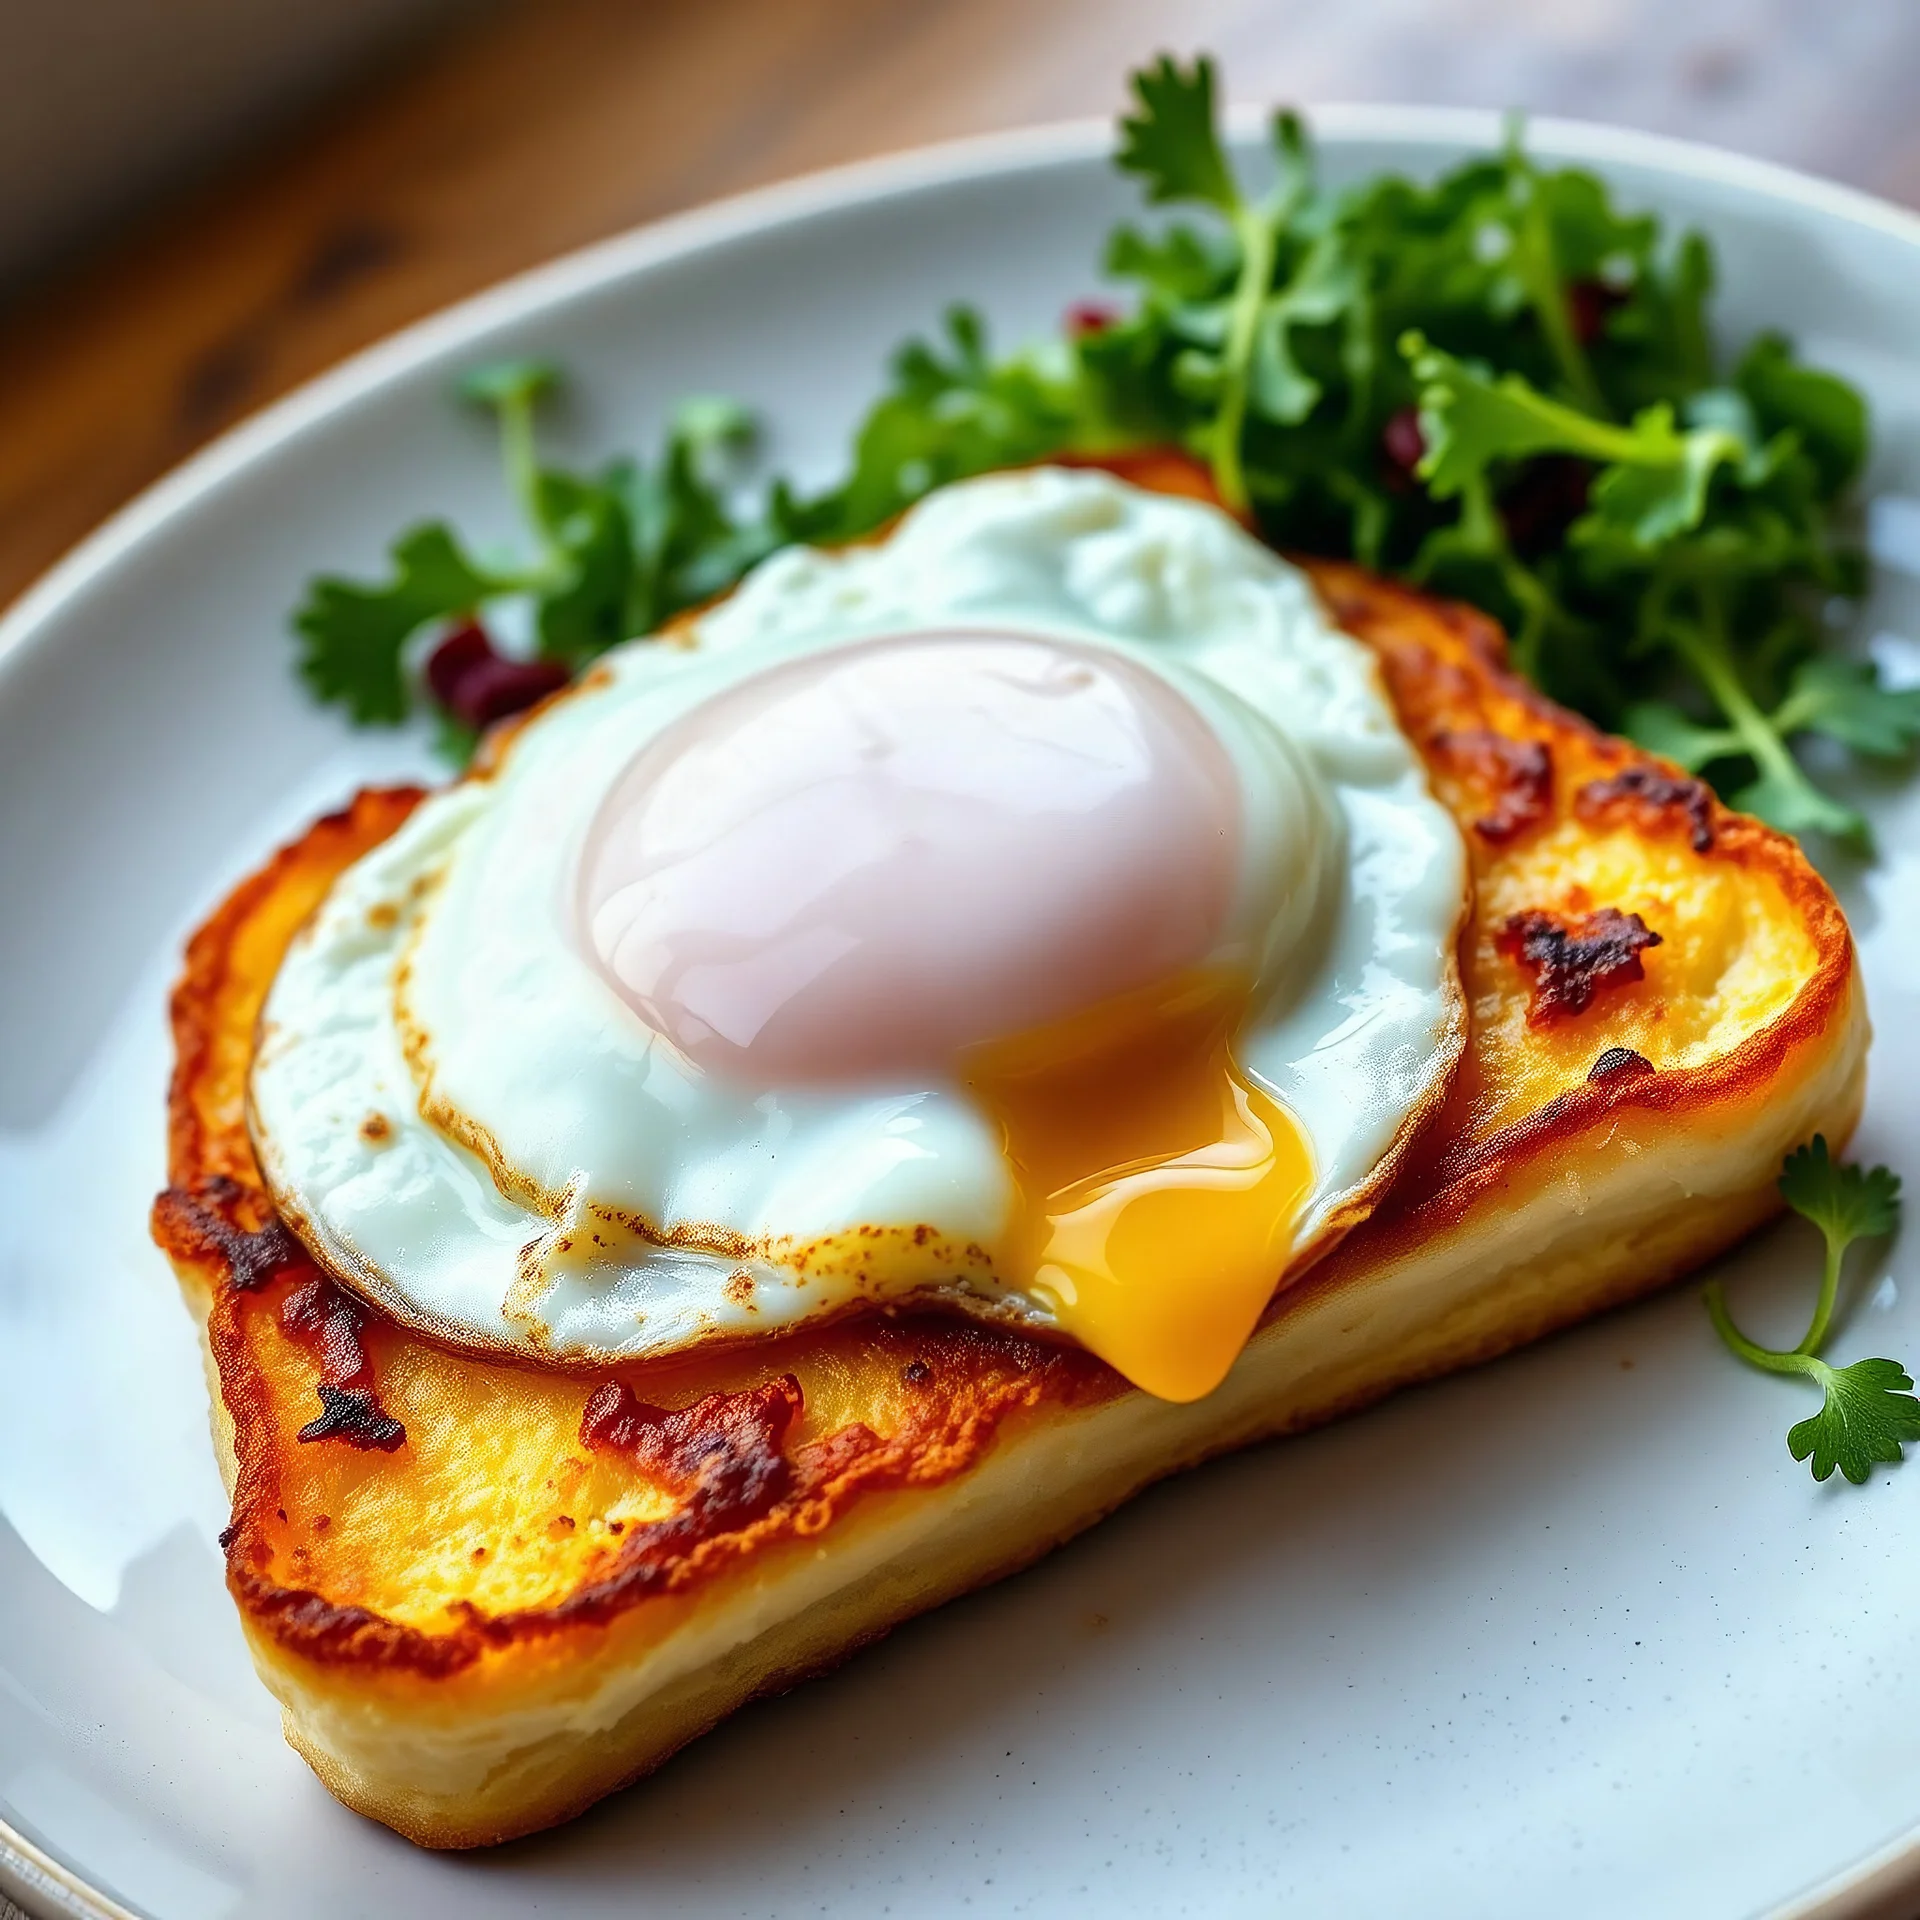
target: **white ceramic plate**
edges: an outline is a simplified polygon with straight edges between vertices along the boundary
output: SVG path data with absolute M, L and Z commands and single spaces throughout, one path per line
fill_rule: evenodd
M 1910 1913 L 1920 1885 L 1920 1462 L 1856 1488 L 1814 1485 L 1783 1447 L 1796 1391 L 1738 1368 L 1716 1345 L 1692 1287 L 1309 1438 L 1259 1450 L 1165 1486 L 1034 1571 L 905 1629 L 833 1678 L 743 1713 L 653 1778 L 558 1833 L 477 1857 L 430 1856 L 336 1806 L 283 1743 L 223 1591 L 215 1535 L 224 1520 L 193 1336 L 144 1219 L 162 1172 L 163 998 L 183 933 L 249 863 L 362 778 L 420 765 L 416 742 L 348 734 L 295 688 L 284 614 L 313 566 L 375 569 L 386 537 L 418 512 L 445 510 L 482 537 L 512 530 L 484 429 L 445 404 L 448 375 L 481 355 L 537 350 L 575 369 L 578 396 L 558 440 L 574 456 L 649 443 L 675 395 L 726 390 L 766 410 L 779 460 L 825 477 L 891 345 L 957 295 L 983 303 L 1005 340 L 1052 326 L 1132 195 L 1106 166 L 1107 131 L 1089 126 L 947 149 L 803 182 L 614 242 L 508 286 L 369 353 L 222 442 L 101 531 L 0 625 L 0 1886 L 42 1911 L 215 1917 L 1043 1913 L 1291 1913 L 1404 1920 Z M 1538 123 L 1537 151 L 1602 165 L 1623 195 L 1713 234 L 1731 333 L 1779 324 L 1870 391 L 1878 424 L 1875 536 L 1890 563 L 1861 634 L 1907 679 L 1919 676 L 1920 484 L 1920 221 L 1855 195 L 1714 153 L 1598 129 Z M 1871 796 L 1887 855 L 1876 870 L 1842 875 L 1880 1032 L 1861 1152 L 1920 1174 L 1920 783 Z M 1331 170 L 1431 169 L 1498 137 L 1491 117 L 1348 109 L 1316 117 Z M 1920 1357 L 1918 1263 L 1901 1248 L 1870 1270 L 1840 1350 Z M 1733 1262 L 1743 1310 L 1784 1327 L 1809 1285 L 1810 1237 L 1789 1227 Z

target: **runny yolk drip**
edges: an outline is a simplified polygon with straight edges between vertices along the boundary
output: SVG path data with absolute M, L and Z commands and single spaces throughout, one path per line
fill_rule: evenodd
M 1021 1198 L 997 1264 L 1009 1283 L 1026 1287 L 1053 1307 L 1062 1329 L 1146 1391 L 1173 1402 L 1197 1400 L 1219 1385 L 1248 1339 L 1287 1261 L 1293 1228 L 1313 1173 L 1301 1127 L 1276 1100 L 1249 1082 L 1232 1061 L 1230 1042 L 1246 1010 L 1244 983 L 1191 973 L 1168 985 L 1122 997 L 1052 1025 L 973 1049 L 966 1060 L 967 1083 L 1000 1125 Z

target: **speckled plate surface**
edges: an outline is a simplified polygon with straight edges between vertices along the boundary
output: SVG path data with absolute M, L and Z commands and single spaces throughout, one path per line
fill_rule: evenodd
M 648 441 L 676 394 L 726 390 L 765 410 L 781 462 L 824 478 L 891 345 L 958 295 L 982 303 L 1005 339 L 1053 325 L 1130 196 L 1105 165 L 1106 130 L 1082 126 L 943 149 L 801 182 L 618 240 L 490 293 L 371 352 L 230 436 L 106 526 L 0 624 L 0 1889 L 37 1915 L 135 1912 L 162 1920 L 915 1913 L 1292 1914 L 1467 1920 L 1901 1916 L 1920 1904 L 1920 1466 L 1820 1488 L 1784 1452 L 1793 1390 L 1739 1370 L 1715 1344 L 1692 1287 L 1308 1438 L 1258 1450 L 1164 1486 L 1034 1571 L 910 1626 L 830 1679 L 751 1710 L 568 1829 L 477 1857 L 430 1856 L 336 1806 L 284 1744 L 223 1590 L 215 1536 L 225 1517 L 190 1324 L 143 1223 L 162 1170 L 163 1002 L 181 936 L 247 864 L 363 778 L 419 769 L 418 741 L 347 735 L 295 688 L 283 618 L 313 566 L 371 569 L 395 526 L 436 508 L 484 536 L 509 528 L 484 430 L 444 404 L 450 371 L 503 350 L 553 354 L 579 376 L 558 440 L 579 457 Z M 1724 264 L 1720 317 L 1733 334 L 1778 324 L 1870 391 L 1880 435 L 1870 485 L 1882 583 L 1858 636 L 1900 680 L 1920 677 L 1920 221 L 1862 197 L 1732 157 L 1617 132 L 1539 122 L 1537 150 L 1602 166 L 1625 197 L 1710 231 Z M 1859 934 L 1879 1036 L 1861 1151 L 1920 1179 L 1920 784 L 1868 793 L 1882 864 L 1835 874 Z M 1490 116 L 1352 108 L 1315 116 L 1331 171 L 1437 167 L 1499 133 Z M 1870 1268 L 1837 1351 L 1920 1354 L 1920 1255 L 1897 1245 Z M 1785 1327 L 1806 1288 L 1810 1246 L 1786 1227 L 1729 1263 L 1744 1313 Z

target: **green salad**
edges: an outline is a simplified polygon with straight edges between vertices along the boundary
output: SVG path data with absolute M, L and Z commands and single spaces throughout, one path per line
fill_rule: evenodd
M 1059 453 L 1176 445 L 1209 462 L 1222 496 L 1278 546 L 1343 557 L 1482 607 L 1508 630 L 1516 666 L 1558 701 L 1707 777 L 1731 803 L 1797 835 L 1814 830 L 1865 849 L 1865 821 L 1822 785 L 1798 750 L 1814 735 L 1871 758 L 1903 757 L 1920 734 L 1920 690 L 1893 691 L 1833 648 L 1834 614 L 1866 581 L 1847 511 L 1869 442 L 1863 397 L 1768 333 L 1720 355 L 1708 332 L 1714 258 L 1704 238 L 1619 209 L 1593 173 L 1537 166 L 1515 127 L 1502 151 L 1461 164 L 1430 185 L 1387 174 L 1345 190 L 1322 185 L 1301 119 L 1277 114 L 1258 194 L 1243 183 L 1220 142 L 1211 62 L 1138 71 L 1114 160 L 1172 220 L 1113 231 L 1101 264 L 1131 297 L 1071 309 L 1059 336 L 997 356 L 977 312 L 951 307 L 936 338 L 904 344 L 854 438 L 845 478 L 824 493 L 747 482 L 754 422 L 736 405 L 705 397 L 681 405 L 656 456 L 574 474 L 541 461 L 535 415 L 561 376 L 535 361 L 480 368 L 462 392 L 498 414 L 508 477 L 528 521 L 527 557 L 509 565 L 477 554 L 445 522 L 425 521 L 399 535 L 385 582 L 316 578 L 293 617 L 308 686 L 361 722 L 398 722 L 424 697 L 440 710 L 451 750 L 464 754 L 479 726 L 549 691 L 602 651 L 721 591 L 777 546 L 862 536 L 941 483 Z M 512 596 L 530 600 L 538 659 L 506 660 L 476 620 Z M 458 642 L 440 658 L 422 655 L 443 628 Z

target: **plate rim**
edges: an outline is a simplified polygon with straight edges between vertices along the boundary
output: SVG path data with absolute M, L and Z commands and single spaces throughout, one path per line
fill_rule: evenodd
M 0 1901 L 35 1902 L 32 1909 L 21 1907 L 28 1920 L 142 1920 L 142 1916 L 121 1905 L 22 1835 L 4 1819 L 0 1819 Z
M 498 329 L 554 312 L 623 278 L 801 220 L 947 186 L 1097 158 L 1111 147 L 1113 120 L 1105 116 L 1074 118 L 938 141 L 808 171 L 621 230 L 507 277 L 413 321 L 318 373 L 229 428 L 134 495 L 44 571 L 0 613 L 0 699 L 7 698 L 21 665 L 52 639 L 60 614 L 113 568 L 168 532 L 220 488 L 346 408 Z M 1887 235 L 1920 251 L 1920 214 L 1868 191 L 1704 142 L 1573 117 L 1527 115 L 1528 149 L 1562 163 L 1637 167 L 1722 186 Z M 1428 104 L 1329 102 L 1298 109 L 1321 144 L 1498 146 L 1509 117 L 1495 109 Z M 1764 1920 L 1901 1920 L 1900 1903 L 1920 1892 L 1920 1813 L 1912 1823 L 1836 1874 L 1773 1905 Z M 36 1902 L 35 1920 L 143 1920 L 0 1816 L 0 1896 Z M 1271 107 L 1237 102 L 1225 112 L 1226 130 L 1237 144 L 1258 136 Z
M 0 685 L 61 609 L 107 569 L 155 536 L 227 480 L 335 413 L 489 331 L 533 318 L 633 273 L 806 218 L 937 187 L 1097 157 L 1112 143 L 1111 118 L 1082 117 L 931 143 L 807 172 L 631 227 L 521 271 L 405 325 L 308 379 L 229 428 L 134 495 L 44 571 L 0 615 Z M 1537 116 L 1526 119 L 1528 144 L 1553 159 L 1595 165 L 1638 165 L 1757 194 L 1920 246 L 1920 214 L 1866 191 L 1706 143 L 1571 117 Z M 1334 102 L 1299 109 L 1316 138 L 1329 145 L 1366 139 L 1391 145 L 1498 146 L 1509 117 L 1486 108 Z M 1226 131 L 1236 143 L 1258 136 L 1269 108 L 1244 102 L 1227 109 Z

